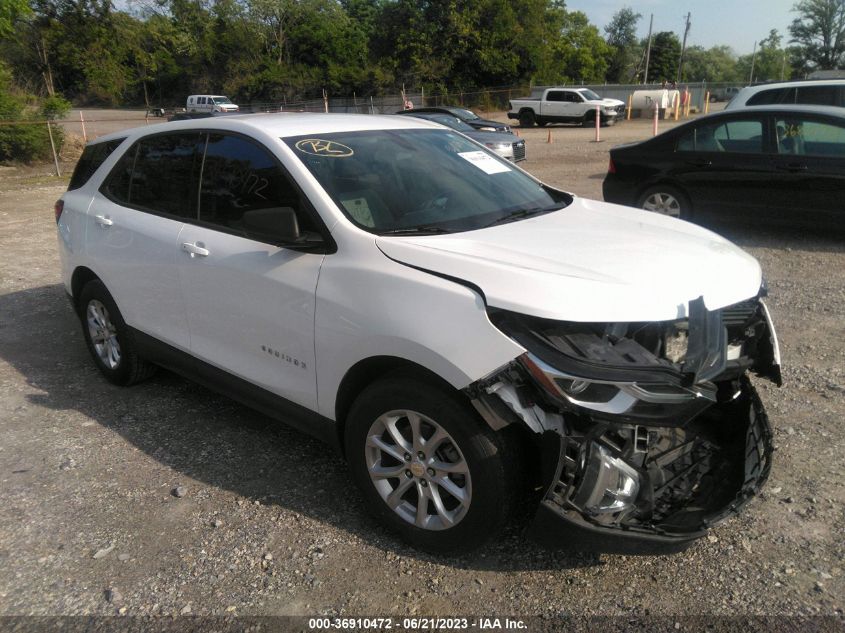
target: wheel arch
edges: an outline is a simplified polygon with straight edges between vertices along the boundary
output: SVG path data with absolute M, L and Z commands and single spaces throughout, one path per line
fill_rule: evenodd
M 102 281 L 98 275 L 92 270 L 85 266 L 79 266 L 73 270 L 71 278 L 71 292 L 73 303 L 77 310 L 79 309 L 78 300 L 83 288 L 91 281 L 97 280 Z
M 366 387 L 384 376 L 398 372 L 423 380 L 454 394 L 458 397 L 464 397 L 459 390 L 431 370 L 419 364 L 401 357 L 384 355 L 366 358 L 359 361 L 347 370 L 338 388 L 335 400 L 335 418 L 340 446 L 344 447 L 344 435 L 346 418 L 356 398 Z

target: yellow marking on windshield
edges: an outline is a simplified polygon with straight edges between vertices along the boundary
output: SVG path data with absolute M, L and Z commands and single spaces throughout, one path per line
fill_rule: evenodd
M 304 139 L 296 143 L 295 147 L 301 152 L 319 156 L 340 157 L 348 157 L 353 155 L 354 151 L 347 146 L 333 141 L 317 139 Z

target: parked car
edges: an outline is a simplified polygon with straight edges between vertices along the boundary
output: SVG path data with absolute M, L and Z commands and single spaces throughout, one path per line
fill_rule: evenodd
M 508 124 L 479 117 L 476 113 L 466 108 L 450 106 L 430 106 L 398 111 L 396 114 L 407 115 L 414 115 L 420 113 L 435 113 L 451 115 L 477 130 L 487 132 L 492 132 L 511 133 L 511 128 Z
M 735 109 L 749 106 L 772 105 L 820 105 L 845 107 L 845 80 L 819 80 L 772 83 L 747 87 L 740 90 L 724 109 Z
M 521 127 L 533 127 L 535 123 L 540 126 L 555 122 L 576 123 L 587 125 L 595 124 L 596 111 L 599 110 L 600 124 L 609 126 L 613 125 L 625 109 L 625 103 L 615 99 L 604 99 L 590 89 L 584 88 L 550 88 L 544 90 L 538 97 L 510 100 L 508 117 L 519 121 Z
M 697 222 L 716 220 L 744 221 L 756 224 L 782 224 L 837 228 L 845 225 L 845 111 L 817 106 L 769 106 L 726 111 L 700 118 L 648 140 L 611 149 L 609 169 L 603 184 L 605 201 L 633 206 Z
M 678 551 L 746 504 L 767 480 L 773 442 L 765 411 L 747 371 L 779 381 L 779 357 L 759 263 L 727 240 L 691 224 L 578 198 L 550 187 L 452 130 L 410 117 L 315 114 L 275 114 L 175 122 L 107 135 L 88 145 L 55 211 L 63 279 L 94 362 L 107 381 L 127 386 L 149 377 L 160 364 L 339 447 L 370 511 L 419 549 L 445 552 L 475 547 L 498 532 L 513 508 L 538 503 L 532 529 L 536 537 L 582 549 L 641 553 Z
M 502 157 L 513 162 L 519 162 L 525 159 L 526 155 L 525 140 L 512 134 L 497 132 L 480 132 L 453 116 L 439 113 L 432 113 L 418 112 L 409 114 L 417 118 L 431 121 L 458 131 L 485 146 Z
M 177 112 L 168 117 L 168 121 L 179 121 L 201 119 L 206 118 L 227 116 L 240 114 L 236 111 L 205 111 L 201 112 Z
M 715 88 L 710 92 L 709 101 L 714 102 L 729 101 L 733 99 L 741 89 L 740 87 L 732 86 L 720 88 Z
M 188 97 L 186 104 L 186 111 L 189 113 L 226 113 L 239 111 L 239 106 L 233 103 L 228 97 L 220 95 L 192 95 Z

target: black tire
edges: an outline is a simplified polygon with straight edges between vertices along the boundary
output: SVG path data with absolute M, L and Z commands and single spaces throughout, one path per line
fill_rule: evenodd
M 545 127 L 548 123 L 548 121 L 544 119 L 539 119 L 539 117 L 536 121 L 536 125 L 539 127 Z
M 521 479 L 522 470 L 517 465 L 519 452 L 518 443 L 510 435 L 494 433 L 463 398 L 443 386 L 408 373 L 394 375 L 371 384 L 356 399 L 347 418 L 345 433 L 345 450 L 352 476 L 362 493 L 368 509 L 384 524 L 396 532 L 413 547 L 435 553 L 465 552 L 480 546 L 498 534 L 510 515 Z M 368 466 L 368 439 L 372 427 L 383 414 L 400 410 L 416 412 L 440 425 L 451 437 L 440 445 L 450 447 L 453 440 L 468 467 L 470 479 L 463 484 L 470 487 L 469 502 L 462 518 L 449 528 L 429 529 L 415 525 L 388 505 L 371 478 Z M 413 499 L 419 508 L 418 477 L 407 470 L 395 478 L 387 480 L 389 488 L 400 487 L 403 475 L 413 480 L 406 494 L 412 496 L 405 512 L 415 513 Z M 396 460 L 393 467 L 406 468 L 405 464 Z M 433 509 L 435 504 L 426 501 L 426 508 Z M 400 416 L 398 424 L 404 423 Z
M 156 366 L 144 360 L 138 353 L 134 339 L 117 306 L 104 284 L 99 280 L 92 280 L 83 287 L 77 302 L 78 312 L 87 346 L 97 367 L 106 378 L 115 385 L 128 386 L 142 381 L 155 374 Z M 119 352 L 119 359 L 115 365 L 111 366 L 105 362 L 95 348 L 88 322 L 89 306 L 96 305 L 91 302 L 97 302 L 104 306 L 114 330 Z
M 668 213 L 663 214 L 689 221 L 693 218 L 692 206 L 687 195 L 678 188 L 671 185 L 661 185 L 663 184 L 650 187 L 641 193 L 637 201 L 637 207 L 646 210 L 658 212 L 646 207 L 648 202 L 658 196 L 668 196 L 674 199 L 678 204 L 678 214 Z
M 532 110 L 522 110 L 519 114 L 519 121 L 520 127 L 527 128 L 533 127 L 536 121 L 535 115 Z
M 581 123 L 583 127 L 593 127 L 595 124 L 595 112 L 591 110 L 585 113 Z

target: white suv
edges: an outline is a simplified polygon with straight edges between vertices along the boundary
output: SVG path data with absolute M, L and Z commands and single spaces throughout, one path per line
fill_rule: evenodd
M 777 105 L 821 105 L 845 107 L 845 80 L 809 80 L 764 84 L 742 88 L 726 105 L 724 109 L 736 109 L 748 106 Z
M 767 416 L 746 372 L 780 380 L 777 343 L 766 308 L 760 267 L 755 260 L 716 234 L 678 220 L 582 199 L 551 188 L 457 132 L 411 117 L 305 114 L 240 116 L 165 124 L 105 137 L 88 146 L 56 211 L 63 277 L 94 360 L 108 381 L 129 386 L 165 366 L 338 446 L 370 510 L 417 547 L 444 552 L 476 546 L 500 529 L 512 509 L 533 502 L 532 533 L 538 538 L 594 550 L 637 553 L 678 551 L 757 494 L 769 471 L 772 446 Z

